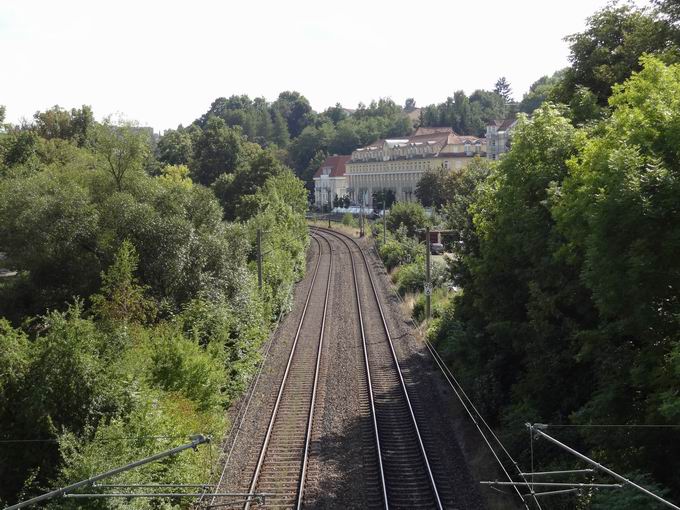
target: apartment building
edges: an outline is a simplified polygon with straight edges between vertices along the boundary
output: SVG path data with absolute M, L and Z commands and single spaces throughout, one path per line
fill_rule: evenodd
M 484 157 L 487 151 L 486 140 L 471 136 L 462 136 L 457 134 L 450 128 L 432 127 L 434 128 L 420 128 L 408 138 L 379 140 L 367 146 L 355 150 L 345 164 L 346 190 L 353 203 L 371 206 L 373 193 L 382 190 L 393 190 L 398 201 L 414 201 L 417 183 L 425 172 L 439 168 L 451 171 L 459 170 L 468 164 L 475 156 Z

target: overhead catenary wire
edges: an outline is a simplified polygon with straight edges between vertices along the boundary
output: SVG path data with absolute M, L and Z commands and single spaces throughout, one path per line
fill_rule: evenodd
M 640 429 L 649 428 L 667 428 L 680 429 L 680 424 L 534 424 L 537 426 L 539 425 L 546 428 L 642 428 Z
M 528 428 L 539 436 L 545 439 L 585 462 L 593 466 L 594 468 L 607 474 L 626 485 L 654 499 L 660 503 L 675 510 L 680 510 L 678 506 L 665 499 L 601 464 L 563 443 L 541 430 L 543 424 L 526 424 Z
M 188 449 L 196 449 L 199 445 L 210 442 L 210 438 L 202 435 L 198 435 L 192 438 L 191 442 L 153 455 L 113 469 L 91 477 L 87 479 L 79 481 L 62 488 L 56 489 L 30 499 L 5 508 L 5 510 L 17 510 L 47 500 L 57 497 L 63 497 L 78 489 L 91 486 L 98 481 L 162 459 L 179 453 Z

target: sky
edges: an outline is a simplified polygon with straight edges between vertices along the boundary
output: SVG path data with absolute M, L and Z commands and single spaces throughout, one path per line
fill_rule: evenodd
M 317 112 L 339 102 L 349 108 L 388 96 L 401 105 L 407 97 L 414 97 L 418 106 L 441 102 L 458 90 L 492 89 L 499 76 L 506 76 L 518 101 L 536 79 L 568 65 L 568 46 L 563 37 L 583 30 L 588 16 L 607 4 L 609 0 L 486 0 L 482 2 L 455 0 L 402 1 L 398 0 L 257 0 L 164 0 L 0 0 L 0 103 L 7 107 L 7 120 L 14 123 L 57 104 L 67 108 L 91 105 L 98 119 L 108 115 L 122 116 L 161 131 L 190 123 L 206 111 L 214 99 L 240 93 L 273 101 L 282 90 L 297 90 L 307 97 Z

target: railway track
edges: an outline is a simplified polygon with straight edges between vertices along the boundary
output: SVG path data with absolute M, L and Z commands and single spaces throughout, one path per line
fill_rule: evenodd
M 334 238 L 343 244 L 351 258 L 352 273 L 364 352 L 365 367 L 377 454 L 376 459 L 382 491 L 382 507 L 386 509 L 445 508 L 452 500 L 449 487 L 445 487 L 444 493 L 440 494 L 433 470 L 439 466 L 438 459 L 434 458 L 434 467 L 426 448 L 426 443 L 433 444 L 432 437 L 421 431 L 417 421 L 427 419 L 422 410 L 412 402 L 407 389 L 407 384 L 399 363 L 369 263 L 359 244 L 352 238 L 328 229 L 313 229 L 316 233 Z M 355 254 L 359 256 L 359 263 L 355 263 Z
M 402 373 L 378 291 L 367 257 L 357 242 L 352 238 L 331 230 L 314 228 L 311 237 L 318 247 L 318 256 L 283 376 L 273 406 L 264 438 L 259 444 L 257 463 L 244 466 L 246 473 L 252 473 L 247 493 L 267 494 L 264 504 L 254 500 L 244 503 L 243 510 L 266 508 L 293 509 L 316 505 L 314 493 L 305 498 L 309 457 L 312 441 L 318 441 L 314 412 L 320 403 L 319 372 L 324 350 L 324 343 L 334 251 L 350 257 L 354 303 L 343 305 L 356 311 L 363 353 L 363 363 L 362 406 L 357 412 L 366 418 L 362 442 L 367 507 L 389 509 L 435 509 L 452 508 L 449 488 L 436 474 L 438 465 L 435 442 L 418 424 L 427 421 L 427 415 L 408 394 L 408 372 Z M 218 504 L 213 507 L 224 507 L 232 505 Z M 314 483 L 309 481 L 312 493 Z
M 318 385 L 318 376 L 323 347 L 329 290 L 333 266 L 330 243 L 319 236 L 313 236 L 314 241 L 319 244 L 319 255 L 283 377 L 280 386 L 250 485 L 249 493 L 267 493 L 266 506 L 253 501 L 246 501 L 244 510 L 259 508 L 301 508 L 304 494 L 307 465 Z M 320 266 L 324 267 L 321 281 L 317 277 L 320 272 Z M 327 247 L 325 255 L 323 248 L 324 243 Z

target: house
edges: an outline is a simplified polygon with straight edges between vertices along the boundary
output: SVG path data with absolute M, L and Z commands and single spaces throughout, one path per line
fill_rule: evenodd
M 428 171 L 442 168 L 448 171 L 459 170 L 468 164 L 476 156 L 484 157 L 486 153 L 486 141 L 477 137 L 457 135 L 450 127 L 421 127 L 411 136 L 398 139 L 384 139 L 355 150 L 346 164 L 347 192 L 353 203 L 371 206 L 373 193 L 382 190 L 393 190 L 398 201 L 416 201 L 415 190 L 419 180 Z
M 317 170 L 313 177 L 314 185 L 314 200 L 316 205 L 320 207 L 326 207 L 333 202 L 336 197 L 344 197 L 347 193 L 346 164 L 352 156 L 346 155 L 334 155 L 326 158 L 322 164 Z
M 501 120 L 493 120 L 488 123 L 486 129 L 487 150 L 486 154 L 488 159 L 496 160 L 504 153 L 509 150 L 512 131 L 517 123 L 517 119 L 503 119 Z

